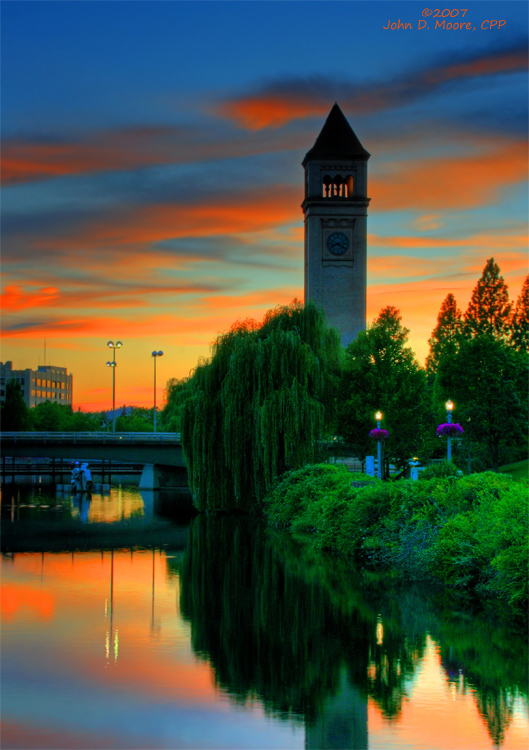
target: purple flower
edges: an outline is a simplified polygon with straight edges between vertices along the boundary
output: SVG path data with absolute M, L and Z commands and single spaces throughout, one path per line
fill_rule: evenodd
M 444 423 L 437 427 L 437 436 L 456 437 L 462 435 L 464 432 L 463 428 L 457 423 Z
M 378 441 L 382 441 L 386 440 L 389 436 L 389 432 L 388 431 L 384 429 L 379 429 L 377 428 L 370 431 L 369 436 L 373 439 Z

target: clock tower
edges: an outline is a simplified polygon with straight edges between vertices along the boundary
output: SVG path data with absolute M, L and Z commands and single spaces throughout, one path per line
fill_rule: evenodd
M 354 340 L 360 331 L 366 330 L 367 208 L 370 200 L 367 196 L 367 164 L 370 154 L 365 150 L 339 107 L 335 103 L 313 147 L 306 155 L 302 163 L 305 170 L 305 198 L 302 205 L 305 218 L 305 300 L 313 300 L 323 306 L 328 324 L 338 329 L 344 346 Z

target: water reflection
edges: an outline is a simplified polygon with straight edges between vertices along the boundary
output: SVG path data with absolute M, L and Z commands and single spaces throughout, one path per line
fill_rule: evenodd
M 122 517 L 112 509 L 116 522 L 81 522 L 80 517 L 62 516 L 41 499 L 40 516 L 6 523 L 25 536 L 28 551 L 46 528 L 71 545 L 54 554 L 55 540 L 44 552 L 4 555 L 2 562 L 2 711 L 5 722 L 3 748 L 180 748 L 279 748 L 401 750 L 410 748 L 462 750 L 527 748 L 527 638 L 525 632 L 493 610 L 481 615 L 450 593 L 401 586 L 389 576 L 355 572 L 339 561 L 309 554 L 287 536 L 244 518 L 198 516 L 185 530 L 171 521 L 178 495 L 155 499 L 151 521 L 147 515 Z M 79 530 L 90 531 L 91 551 L 79 551 Z M 132 508 L 138 492 L 120 506 Z M 152 533 L 162 518 L 163 536 Z
M 35 488 L 33 485 L 11 485 L 2 487 L 2 504 L 4 511 L 9 508 L 10 521 L 35 520 L 40 518 L 67 517 L 80 520 L 84 523 L 114 523 L 133 518 L 152 519 L 156 512 L 155 507 L 161 495 L 151 490 L 144 490 L 134 486 L 112 486 L 107 492 L 84 492 L 58 491 L 50 484 Z
M 472 748 L 503 745 L 517 696 L 527 689 L 525 634 L 492 616 L 463 620 L 446 611 L 446 593 L 430 592 L 430 600 L 424 600 L 417 588 L 402 592 L 388 584 L 388 577 L 354 575 L 337 561 L 312 557 L 283 536 L 266 527 L 232 519 L 201 516 L 193 522 L 182 566 L 181 613 L 191 623 L 192 645 L 198 655 L 214 666 L 216 683 L 241 705 L 256 696 L 273 716 L 294 718 L 305 723 L 307 748 L 368 748 L 368 705 L 372 701 L 382 719 L 397 727 L 402 722 L 404 705 L 410 702 L 418 676 L 437 684 L 440 666 L 450 689 L 435 685 L 435 699 L 470 695 L 491 739 L 485 746 L 476 729 Z M 449 632 L 449 637 L 440 651 L 432 639 L 435 633 Z M 444 733 L 456 730 L 458 717 L 454 714 L 452 727 L 445 726 Z M 447 661 L 446 653 L 457 654 L 457 664 Z M 458 744 L 456 734 L 449 747 L 467 746 Z
M 2 551 L 48 551 L 66 549 L 116 548 L 120 546 L 153 547 L 171 543 L 173 524 L 186 524 L 197 513 L 192 507 L 191 496 L 188 490 L 158 491 L 144 490 L 134 486 L 113 486 L 108 493 L 72 493 L 57 492 L 51 484 L 36 488 L 32 486 L 8 485 L 2 488 Z

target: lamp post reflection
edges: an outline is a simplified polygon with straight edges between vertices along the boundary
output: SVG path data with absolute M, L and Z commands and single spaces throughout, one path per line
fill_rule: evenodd
M 159 634 L 161 627 L 159 621 L 155 623 L 155 550 L 153 547 L 152 554 L 152 584 L 151 607 L 151 620 L 150 629 L 151 635 Z
M 107 664 L 107 667 L 110 662 L 110 654 L 112 642 L 113 639 L 114 665 L 117 661 L 119 648 L 119 638 L 117 629 L 113 632 L 113 590 L 114 568 L 114 550 L 111 550 L 110 583 L 110 603 L 107 598 L 105 605 L 105 617 L 109 617 L 109 628 L 106 632 L 105 639 L 105 653 Z

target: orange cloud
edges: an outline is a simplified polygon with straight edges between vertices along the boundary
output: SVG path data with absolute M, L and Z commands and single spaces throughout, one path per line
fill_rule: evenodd
M 59 338 L 72 339 L 72 337 L 99 337 L 106 341 L 109 331 L 116 331 L 119 338 L 127 337 L 132 338 L 152 337 L 154 331 L 158 336 L 169 335 L 182 331 L 186 334 L 206 333 L 206 344 L 219 332 L 228 330 L 233 322 L 233 314 L 227 311 L 224 315 L 191 318 L 181 315 L 153 315 L 129 316 L 121 318 L 107 316 L 85 317 L 75 316 L 67 320 L 56 318 L 37 320 L 26 325 L 14 326 L 4 325 L 3 338 L 31 339 L 44 337 L 48 339 Z
M 426 159 L 415 162 L 404 161 L 391 164 L 384 173 L 377 174 L 369 181 L 373 209 L 380 211 L 390 211 L 407 209 L 422 210 L 463 210 L 498 202 L 502 189 L 527 179 L 527 144 L 520 142 L 508 142 L 489 152 L 473 156 Z
M 295 298 L 302 299 L 304 294 L 302 289 L 295 290 L 289 289 L 275 289 L 252 292 L 244 295 L 227 295 L 211 296 L 203 298 L 207 308 L 232 310 L 238 308 L 247 308 L 260 307 L 265 312 L 273 306 L 289 304 Z
M 219 195 L 218 200 L 195 204 L 178 203 L 153 205 L 118 211 L 71 233 L 64 231 L 60 237 L 42 239 L 37 236 L 33 242 L 35 249 L 47 249 L 51 244 L 56 248 L 71 251 L 79 249 L 103 248 L 107 253 L 116 248 L 144 247 L 150 244 L 176 238 L 191 237 L 205 237 L 262 231 L 270 228 L 300 221 L 301 189 L 277 184 L 261 190 L 257 189 Z M 145 256 L 145 262 L 152 266 L 152 254 Z M 79 263 L 79 258 L 74 258 L 75 264 Z
M 66 142 L 44 142 L 24 140 L 6 140 L 2 147 L 2 159 L 1 182 L 5 185 L 14 185 L 22 183 L 82 174 L 90 174 L 112 171 L 125 171 L 167 164 L 181 164 L 257 154 L 298 147 L 296 134 L 282 134 L 271 139 L 266 136 L 240 138 L 240 133 L 219 135 L 218 129 L 203 127 L 142 127 L 123 130 L 97 132 L 83 138 Z
M 238 125 L 249 130 L 257 130 L 269 127 L 277 128 L 286 124 L 295 119 L 301 119 L 318 115 L 323 117 L 328 114 L 329 106 L 328 102 L 318 102 L 309 99 L 303 100 L 294 100 L 277 96 L 264 94 L 231 101 L 220 106 L 218 110 L 220 114 L 235 121 Z
M 520 71 L 525 71 L 527 66 L 527 49 L 521 49 L 510 53 L 508 52 L 487 58 L 488 57 L 469 61 L 454 65 L 449 65 L 445 68 L 441 68 L 437 71 L 433 71 L 430 75 L 431 79 L 435 81 L 440 81 L 451 80 L 457 78 L 471 78 L 479 76 L 490 75 Z
M 141 148 L 130 150 L 122 143 L 113 142 L 114 138 L 106 136 L 95 136 L 83 143 L 51 143 L 7 142 L 3 148 L 2 165 L 2 184 L 8 185 L 81 173 L 91 173 L 103 171 L 130 169 L 151 164 L 162 163 L 166 157 L 161 154 L 146 153 Z
M 129 288 L 121 288 L 109 282 L 108 287 L 102 289 L 93 282 L 84 284 L 84 288 L 68 279 L 64 282 L 75 289 L 63 292 L 54 287 L 44 288 L 34 291 L 28 291 L 20 285 L 6 285 L 4 292 L 0 297 L 1 306 L 4 312 L 17 312 L 31 308 L 52 307 L 56 309 L 91 309 L 97 308 L 114 309 L 166 305 L 167 299 L 161 300 L 159 295 L 181 295 L 198 294 L 215 290 L 216 285 L 198 283 L 167 285 L 135 285 Z M 149 258 L 152 266 L 153 254 Z
M 42 288 L 32 293 L 27 293 L 19 285 L 8 285 L 0 296 L 0 305 L 4 311 L 16 311 L 33 307 L 38 307 L 56 303 L 58 296 L 58 289 L 54 287 L 48 287 Z
M 521 45 L 517 48 L 487 54 L 444 66 L 432 66 L 394 79 L 389 82 L 373 83 L 368 86 L 355 85 L 347 81 L 321 77 L 301 78 L 271 83 L 263 87 L 259 93 L 228 100 L 217 107 L 218 113 L 249 130 L 281 127 L 296 119 L 327 115 L 333 100 L 339 101 L 347 111 L 360 115 L 369 114 L 398 107 L 415 101 L 450 82 L 480 77 L 527 71 L 527 47 Z
M 529 243 L 529 234 L 525 233 L 484 233 L 458 239 L 447 237 L 402 236 L 386 237 L 368 233 L 368 247 L 384 247 L 416 249 L 460 247 L 471 248 L 479 248 L 484 253 L 491 250 L 501 251 L 516 248 L 524 250 Z M 400 262 L 405 258 L 401 255 Z M 393 256 L 396 260 L 399 256 Z

